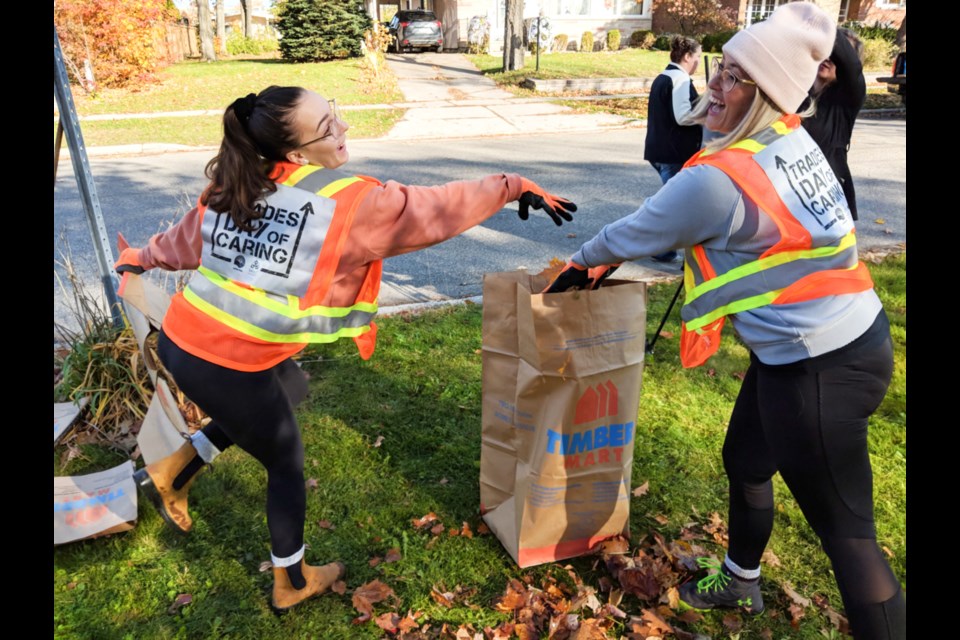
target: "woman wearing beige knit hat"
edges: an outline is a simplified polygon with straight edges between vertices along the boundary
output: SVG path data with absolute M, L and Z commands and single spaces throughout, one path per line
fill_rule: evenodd
M 686 368 L 701 365 L 717 350 L 727 317 L 750 352 L 751 363 L 733 409 L 722 455 L 729 482 L 729 547 L 722 565 L 701 558 L 701 565 L 718 571 L 680 586 L 681 601 L 699 610 L 727 607 L 758 615 L 764 610 L 759 561 L 772 532 L 774 517 L 772 476 L 779 471 L 829 557 L 855 638 L 906 638 L 906 605 L 901 586 L 877 545 L 873 518 L 872 475 L 867 446 L 868 419 L 883 399 L 892 375 L 893 357 L 888 321 L 867 269 L 858 258 L 853 221 L 842 188 L 820 149 L 801 126 L 800 108 L 823 60 L 829 57 L 836 37 L 836 23 L 822 10 L 809 2 L 793 2 L 781 6 L 766 20 L 738 33 L 724 46 L 705 93 L 694 110 L 694 118 L 719 134 L 636 212 L 607 226 L 580 248 L 547 292 L 590 286 L 591 269 L 683 248 L 686 255 L 680 357 Z

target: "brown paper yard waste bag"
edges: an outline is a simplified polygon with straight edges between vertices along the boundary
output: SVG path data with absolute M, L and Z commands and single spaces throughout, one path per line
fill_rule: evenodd
M 484 520 L 521 568 L 588 553 L 601 540 L 627 532 L 635 424 L 638 413 L 645 345 L 646 291 L 645 283 L 608 280 L 599 290 L 540 294 L 548 279 L 520 271 L 486 274 L 483 287 L 481 505 Z

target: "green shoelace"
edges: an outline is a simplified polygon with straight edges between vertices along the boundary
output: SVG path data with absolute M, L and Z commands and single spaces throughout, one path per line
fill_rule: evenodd
M 721 570 L 722 564 L 707 557 L 702 557 L 697 559 L 698 565 L 703 568 L 715 570 L 717 572 L 708 575 L 697 582 L 697 590 L 699 593 L 724 590 L 733 579 Z

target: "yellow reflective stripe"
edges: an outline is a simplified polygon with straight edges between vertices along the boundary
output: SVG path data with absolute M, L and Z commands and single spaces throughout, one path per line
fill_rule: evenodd
M 752 139 L 746 139 L 731 145 L 726 149 L 744 149 L 754 153 L 761 151 L 767 146 L 762 144 L 761 144 Z
M 771 304 L 783 289 L 781 289 L 736 301 L 707 313 L 699 317 L 685 322 L 687 330 L 697 330 L 713 322 L 721 317 L 764 306 Z
M 332 182 L 317 192 L 317 194 L 326 197 L 331 197 L 338 192 L 357 182 L 362 181 L 358 178 L 354 176 L 353 177 L 343 178 Z
M 816 249 L 782 252 L 734 268 L 724 274 L 702 283 L 694 288 L 688 295 L 686 301 L 688 305 L 702 295 L 741 278 L 800 259 L 813 259 L 832 256 L 842 252 L 855 244 L 855 235 L 852 231 L 843 237 L 838 245 L 821 247 Z
M 778 120 L 771 125 L 771 126 L 776 132 L 784 136 L 792 130 L 782 120 Z
M 223 324 L 232 328 L 242 333 L 268 342 L 281 343 L 325 343 L 332 342 L 345 337 L 356 337 L 370 331 L 370 325 L 350 328 L 345 326 L 334 333 L 303 332 L 292 334 L 279 334 L 268 331 L 225 312 L 218 308 L 208 303 L 187 288 L 183 293 L 186 300 L 200 310 Z
M 300 319 L 312 316 L 322 316 L 332 318 L 344 317 L 355 311 L 376 312 L 379 306 L 374 302 L 360 302 L 348 307 L 329 307 L 321 305 L 315 305 L 302 310 L 299 307 L 299 298 L 289 295 L 285 304 L 264 295 L 262 289 L 253 290 L 239 286 L 229 279 L 200 265 L 197 270 L 213 284 L 252 303 L 288 318 L 295 319 Z
M 321 170 L 321 167 L 309 165 L 305 165 L 300 167 L 290 174 L 290 176 L 282 184 L 286 186 L 295 186 L 297 182 L 316 171 Z

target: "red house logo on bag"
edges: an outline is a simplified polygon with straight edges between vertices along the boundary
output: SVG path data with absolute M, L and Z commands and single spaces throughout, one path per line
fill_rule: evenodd
M 606 382 L 587 389 L 578 401 L 575 413 L 574 424 L 580 424 L 597 420 L 618 414 L 618 389 L 610 380 Z
M 595 464 L 613 461 L 621 462 L 624 447 L 629 445 L 633 436 L 634 422 L 613 422 L 619 412 L 618 388 L 609 380 L 604 383 L 588 388 L 578 400 L 574 416 L 574 425 L 601 422 L 598 425 L 570 433 L 564 433 L 562 429 L 547 429 L 546 453 L 564 456 L 564 468 L 588 467 Z

